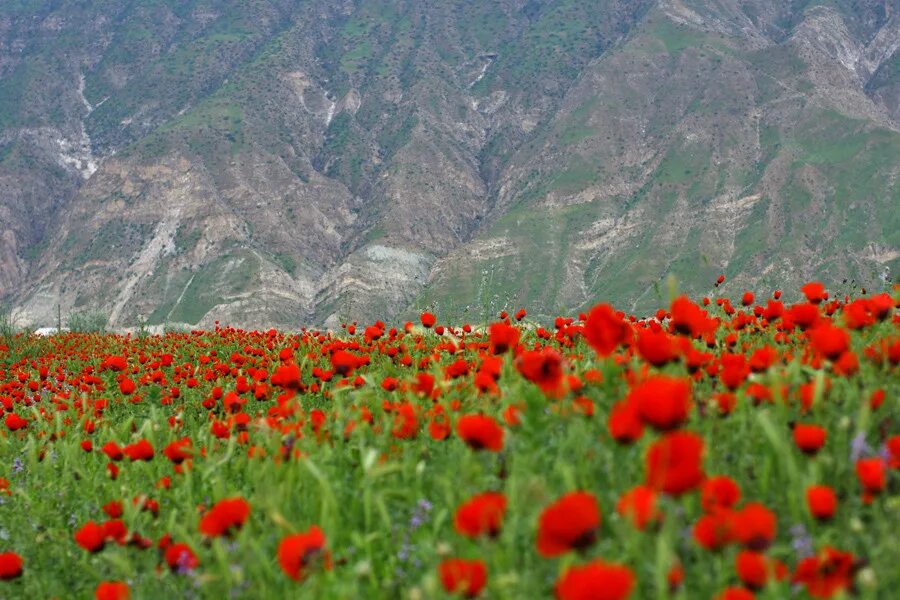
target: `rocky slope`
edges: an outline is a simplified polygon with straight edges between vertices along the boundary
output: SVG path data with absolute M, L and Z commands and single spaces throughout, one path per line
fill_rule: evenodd
M 306 3 L 292 0 L 62 3 L 15 0 L 0 7 L 0 292 L 24 322 L 53 323 L 57 314 L 98 308 L 118 327 L 144 322 L 211 325 L 214 320 L 250 326 L 335 323 L 340 319 L 408 316 L 427 304 L 445 315 L 477 318 L 504 305 L 527 305 L 540 315 L 578 308 L 602 297 L 646 311 L 660 303 L 660 284 L 673 274 L 687 290 L 703 291 L 720 271 L 732 275 L 726 291 L 791 284 L 813 276 L 877 286 L 894 277 L 900 260 L 900 5 L 897 1 L 651 0 L 507 0 L 491 3 L 356 0 Z

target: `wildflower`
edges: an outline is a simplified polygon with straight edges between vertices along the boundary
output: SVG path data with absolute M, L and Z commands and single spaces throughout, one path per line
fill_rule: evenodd
M 664 376 L 654 376 L 635 386 L 628 395 L 627 401 L 635 406 L 638 414 L 643 422 L 661 431 L 665 431 L 676 428 L 687 420 L 691 393 L 690 383 L 686 379 Z
M 564 393 L 563 381 L 564 377 L 563 362 L 559 353 L 548 346 L 541 350 L 527 351 L 521 353 L 518 357 L 515 364 L 522 376 L 539 386 L 545 394 L 551 397 L 557 397 Z
M 282 539 L 279 545 L 277 553 L 280 566 L 287 576 L 296 581 L 302 581 L 308 574 L 308 570 L 319 558 L 323 559 L 324 567 L 330 570 L 330 554 L 325 550 L 326 540 L 324 534 L 318 526 L 312 526 L 306 531 L 288 536 Z
M 8 413 L 5 418 L 4 422 L 7 428 L 11 431 L 17 431 L 26 428 L 28 425 L 28 421 L 15 413 Z
M 488 492 L 472 497 L 457 509 L 454 520 L 454 527 L 459 534 L 474 538 L 484 535 L 495 538 L 500 532 L 507 505 L 506 497 L 501 493 Z
M 456 432 L 462 440 L 474 450 L 487 450 L 495 452 L 502 450 L 504 434 L 503 428 L 492 417 L 478 414 L 471 414 L 460 417 L 457 423 Z
M 568 568 L 558 580 L 555 587 L 555 595 L 558 600 L 623 600 L 629 597 L 633 591 L 636 579 L 634 574 L 628 567 L 613 563 L 608 563 L 602 560 L 596 560 L 586 564 Z
M 810 596 L 814 598 L 830 598 L 852 587 L 854 577 L 857 567 L 853 553 L 841 551 L 826 545 L 818 555 L 805 558 L 798 563 L 791 582 L 802 584 Z
M 503 322 L 498 322 L 490 325 L 488 332 L 489 335 L 491 354 L 502 354 L 514 348 L 518 345 L 520 334 L 518 328 L 507 324 Z
M 130 588 L 126 582 L 111 581 L 109 582 L 101 582 L 97 587 L 95 591 L 95 600 L 129 600 L 130 596 Z
M 835 492 L 829 486 L 821 485 L 814 485 L 808 487 L 806 491 L 806 496 L 807 504 L 810 514 L 819 521 L 828 521 L 833 517 L 837 507 L 837 498 Z
M 622 344 L 630 338 L 631 328 L 609 304 L 598 304 L 590 311 L 584 325 L 583 333 L 588 343 L 600 357 L 609 356 Z
M 704 444 L 701 437 L 693 433 L 679 431 L 669 433 L 655 442 L 649 449 L 646 456 L 646 485 L 671 495 L 677 496 L 694 489 L 701 484 L 705 476 L 702 463 Z
M 657 495 L 654 490 L 645 486 L 637 486 L 622 494 L 616 506 L 616 511 L 630 522 L 636 529 L 643 530 L 650 524 L 656 523 L 662 518 L 657 506 Z
M 755 595 L 750 591 L 742 587 L 731 586 L 724 589 L 722 592 L 715 596 L 714 600 L 755 600 Z
M 879 494 L 885 489 L 886 485 L 885 461 L 880 457 L 875 457 L 858 460 L 855 466 L 857 477 L 863 489 L 863 502 L 870 503 Z
M 275 370 L 270 379 L 271 384 L 286 390 L 298 390 L 302 384 L 300 368 L 295 363 L 286 363 L 278 366 Z
M 643 424 L 637 409 L 633 404 L 627 401 L 620 401 L 613 405 L 609 415 L 607 425 L 609 433 L 613 439 L 622 444 L 629 444 L 639 440 L 643 433 Z
M 652 329 L 643 329 L 638 332 L 637 348 L 639 355 L 647 362 L 655 366 L 660 367 L 679 358 L 680 351 L 673 337 L 661 330 L 656 331 Z
M 765 550 L 774 540 L 776 529 L 776 517 L 773 512 L 760 503 L 748 503 L 740 510 L 734 513 L 733 519 L 735 539 L 746 548 L 753 550 Z
M 717 476 L 708 478 L 704 481 L 701 491 L 701 503 L 704 510 L 709 513 L 719 509 L 729 509 L 736 505 L 741 497 L 741 491 L 739 486 L 731 477 L 725 476 Z
M 563 554 L 573 549 L 580 550 L 593 545 L 601 522 L 601 516 L 596 498 L 588 492 L 572 492 L 562 496 L 541 513 L 538 526 L 537 549 L 542 556 L 551 557 Z
M 835 360 L 848 350 L 850 342 L 850 336 L 848 332 L 825 321 L 824 323 L 810 330 L 807 334 L 813 347 L 820 353 L 830 360 Z
M 163 453 L 172 463 L 177 465 L 192 457 L 192 443 L 190 437 L 184 437 L 169 444 L 164 448 Z
M 93 521 L 89 521 L 75 533 L 74 538 L 77 544 L 90 553 L 96 553 L 104 548 L 106 540 L 106 536 L 102 527 Z
M 193 550 L 186 543 L 174 543 L 167 546 L 164 553 L 164 558 L 171 571 L 181 574 L 188 573 L 199 566 L 200 562 Z
M 136 385 L 134 381 L 126 377 L 124 377 L 119 380 L 118 384 L 120 392 L 125 396 L 128 396 L 134 393 L 136 389 Z
M 719 509 L 700 517 L 692 529 L 692 537 L 699 545 L 707 550 L 715 551 L 720 549 L 734 541 L 734 528 L 733 513 L 727 509 Z
M 827 433 L 825 429 L 819 426 L 810 424 L 796 424 L 793 429 L 793 439 L 797 447 L 803 452 L 809 455 L 815 455 L 824 445 L 827 437 Z
M 439 577 L 444 588 L 448 593 L 461 595 L 467 598 L 475 598 L 480 594 L 487 582 L 487 568 L 482 560 L 468 560 L 457 558 L 443 560 L 438 567 Z
M 244 498 L 237 497 L 220 501 L 209 510 L 202 518 L 199 525 L 200 532 L 211 537 L 216 537 L 229 534 L 234 530 L 240 529 L 248 518 L 250 511 L 250 506 Z
M 150 461 L 154 456 L 154 450 L 152 445 L 147 440 L 143 439 L 135 443 L 125 446 L 122 450 L 125 455 L 132 461 Z
M 23 561 L 21 557 L 14 552 L 4 552 L 0 554 L 0 580 L 7 581 L 21 577 L 23 570 Z
M 781 580 L 787 576 L 787 567 L 779 561 L 769 558 L 761 553 L 742 549 L 735 558 L 735 569 L 743 584 L 752 590 L 762 589 L 772 579 Z
M 808 282 L 801 287 L 801 291 L 806 297 L 809 302 L 813 304 L 818 304 L 822 301 L 828 298 L 828 295 L 823 284 L 819 282 Z

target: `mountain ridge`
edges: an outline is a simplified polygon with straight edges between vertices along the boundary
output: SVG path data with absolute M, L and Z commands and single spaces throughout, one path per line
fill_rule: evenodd
M 460 2 L 438 7 L 420 2 L 159 2 L 154 12 L 137 2 L 109 8 L 109 24 L 92 25 L 93 41 L 70 31 L 92 16 L 70 5 L 0 9 L 0 48 L 15 49 L 37 30 L 55 34 L 22 49 L 23 61 L 0 60 L 0 106 L 14 106 L 16 115 L 0 120 L 0 293 L 32 323 L 55 323 L 58 304 L 68 313 L 97 306 L 115 326 L 166 322 L 210 326 L 214 320 L 256 326 L 409 316 L 423 306 L 438 307 L 450 317 L 522 304 L 545 316 L 607 298 L 639 311 L 655 308 L 659 283 L 675 275 L 690 292 L 706 289 L 719 270 L 730 274 L 725 290 L 785 285 L 811 275 L 878 286 L 895 275 L 900 253 L 898 213 L 900 14 L 896 2 L 649 1 L 643 2 L 500 2 L 491 8 Z M 68 75 L 52 102 L 31 91 L 38 83 L 53 86 L 56 70 Z M 78 50 L 69 65 L 53 46 L 70 37 Z

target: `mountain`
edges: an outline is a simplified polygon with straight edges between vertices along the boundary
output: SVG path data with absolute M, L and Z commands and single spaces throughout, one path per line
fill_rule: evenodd
M 428 305 L 442 316 L 477 320 L 499 308 L 526 305 L 535 316 L 577 310 L 604 298 L 636 311 L 653 310 L 662 302 L 660 285 L 673 275 L 684 290 L 702 294 L 720 271 L 730 275 L 723 292 L 762 291 L 812 278 L 877 287 L 896 277 L 900 256 L 900 4 L 895 0 L 503 0 L 493 2 L 401 0 L 7 0 L 0 5 L 0 294 L 23 322 L 53 325 L 58 315 L 99 308 L 114 326 L 173 323 L 209 326 L 216 320 L 248 326 L 334 324 L 343 319 L 405 318 Z

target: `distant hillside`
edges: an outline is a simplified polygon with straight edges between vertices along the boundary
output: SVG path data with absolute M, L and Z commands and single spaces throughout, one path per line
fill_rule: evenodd
M 657 307 L 662 283 L 672 274 L 688 292 L 704 292 L 720 271 L 730 274 L 724 292 L 787 287 L 814 276 L 876 287 L 896 277 L 900 263 L 900 7 L 897 0 L 500 0 L 495 2 L 398 0 L 110 0 L 90 2 L 7 0 L 0 5 L 0 294 L 25 322 L 54 325 L 59 303 L 64 314 L 97 308 L 115 325 L 227 322 L 249 326 L 333 323 L 342 318 L 405 317 L 427 305 L 450 317 L 521 305 L 545 316 L 607 299 L 639 311 Z

